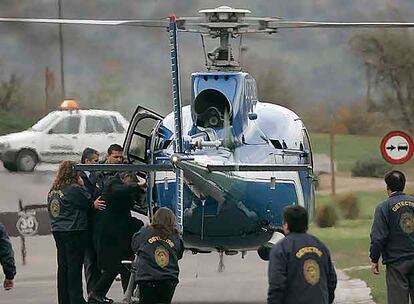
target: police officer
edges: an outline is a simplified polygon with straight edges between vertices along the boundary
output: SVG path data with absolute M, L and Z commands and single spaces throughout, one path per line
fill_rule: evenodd
M 85 253 L 84 265 L 87 291 L 88 295 L 92 292 L 92 289 L 99 280 L 101 273 L 97 265 L 97 256 L 95 248 L 94 248 L 92 239 L 93 235 L 93 224 L 96 210 L 105 210 L 105 201 L 102 200 L 100 196 L 103 189 L 103 179 L 98 172 L 82 171 L 78 173 L 82 179 L 84 186 L 90 195 L 91 199 L 91 207 L 88 213 L 88 227 L 89 237 Z M 84 149 L 81 158 L 81 163 L 90 165 L 98 163 L 99 158 L 99 152 L 89 147 Z
M 143 228 L 133 236 L 132 245 L 132 249 L 138 256 L 138 262 L 136 275 L 139 286 L 139 304 L 171 303 L 175 289 L 178 283 L 179 269 L 178 260 L 182 258 L 184 249 L 183 242 L 176 229 L 176 222 L 174 213 L 169 208 L 160 208 L 155 212 L 151 225 Z
M 14 253 L 5 227 L 4 225 L 0 223 L 0 262 L 3 268 L 4 273 L 5 277 L 3 284 L 4 290 L 9 290 L 13 288 L 14 284 L 13 280 L 16 274 L 16 269 L 14 257 Z
M 74 169 L 75 162 L 69 161 L 63 161 L 60 165 L 56 177 L 48 194 L 48 209 L 52 232 L 56 243 L 57 251 L 58 273 L 58 304 L 85 304 L 82 288 L 82 267 L 84 259 L 84 254 L 88 237 L 87 227 L 88 211 L 90 207 L 90 197 L 83 185 L 82 180 Z
M 308 225 L 308 215 L 306 210 L 300 206 L 290 206 L 284 209 L 284 222 L 283 229 L 286 237 L 275 244 L 270 253 L 268 273 L 269 284 L 268 295 L 268 304 L 325 304 L 332 303 L 334 299 L 334 293 L 337 282 L 336 272 L 331 261 L 330 253 L 324 244 L 317 238 L 307 233 Z
M 100 163 L 109 164 L 121 164 L 124 162 L 123 153 L 123 147 L 118 144 L 112 144 L 108 147 L 107 152 L 106 160 Z M 112 171 L 103 171 L 102 174 L 104 181 L 113 176 L 117 173 Z
M 405 186 L 406 179 L 403 173 L 399 171 L 391 171 L 384 176 L 385 181 L 389 198 L 377 206 L 371 232 L 371 239 L 370 254 L 372 270 L 374 274 L 380 274 L 379 261 L 380 256 L 382 256 L 382 260 L 386 267 L 386 278 L 388 303 L 408 304 L 410 294 L 412 304 L 414 300 L 414 197 L 403 193 Z

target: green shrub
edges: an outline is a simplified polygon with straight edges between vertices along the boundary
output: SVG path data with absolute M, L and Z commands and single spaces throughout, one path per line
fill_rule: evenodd
M 318 227 L 323 228 L 331 227 L 335 226 L 338 219 L 338 217 L 335 208 L 332 204 L 327 204 L 321 206 L 317 208 L 316 213 L 315 221 Z
M 357 161 L 352 169 L 352 176 L 359 177 L 382 177 L 384 176 L 386 172 L 391 170 L 391 166 L 384 161 L 383 159 L 375 158 L 369 158 L 371 159 L 367 159 L 359 160 Z
M 335 200 L 335 201 L 339 208 L 344 219 L 354 219 L 358 218 L 360 212 L 359 203 L 358 199 L 355 194 L 347 194 L 342 196 L 338 196 Z
M 27 129 L 34 124 L 34 118 L 14 113 L 9 113 L 0 111 L 0 135 L 7 134 L 13 132 L 17 132 L 22 131 Z

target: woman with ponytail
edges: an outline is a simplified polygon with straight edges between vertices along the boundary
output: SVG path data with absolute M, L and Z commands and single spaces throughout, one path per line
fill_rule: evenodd
M 56 243 L 57 251 L 57 258 L 58 270 L 57 272 L 58 304 L 85 304 L 86 302 L 83 297 L 82 282 L 82 268 L 85 250 L 88 239 L 88 211 L 91 207 L 90 198 L 89 194 L 83 186 L 82 180 L 74 169 L 75 162 L 69 161 L 63 161 L 60 165 L 47 199 L 48 203 L 48 209 L 52 233 Z
M 139 287 L 139 292 L 140 304 L 171 303 L 178 282 L 179 272 L 178 260 L 182 258 L 184 249 L 183 242 L 176 228 L 176 221 L 174 213 L 169 208 L 160 208 L 155 212 L 151 225 L 143 228 L 133 236 L 132 245 L 132 249 L 138 256 L 137 274 L 136 275 Z

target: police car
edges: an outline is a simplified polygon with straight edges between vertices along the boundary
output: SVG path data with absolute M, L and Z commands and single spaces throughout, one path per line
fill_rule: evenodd
M 122 144 L 124 140 L 129 123 L 121 114 L 115 111 L 97 110 L 80 110 L 75 100 L 65 100 L 62 104 L 59 110 L 51 112 L 41 119 L 28 130 L 3 136 L 0 136 L 0 159 L 2 160 L 4 167 L 10 171 L 32 171 L 39 162 L 56 163 L 62 160 L 79 160 L 82 152 L 87 146 L 95 149 L 101 153 L 106 151 L 109 145 L 115 143 Z

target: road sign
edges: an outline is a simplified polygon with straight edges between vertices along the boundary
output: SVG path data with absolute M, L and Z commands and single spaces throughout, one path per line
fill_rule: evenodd
M 413 156 L 414 150 L 414 143 L 412 139 L 409 135 L 404 132 L 400 131 L 394 131 L 389 133 L 382 139 L 380 148 L 382 155 L 387 162 L 394 164 L 402 164 L 408 161 Z
M 22 212 L 18 214 L 20 216 L 16 224 L 17 229 L 22 236 L 31 236 L 35 235 L 38 231 L 39 225 L 37 218 L 35 216 L 35 212 L 31 213 Z

